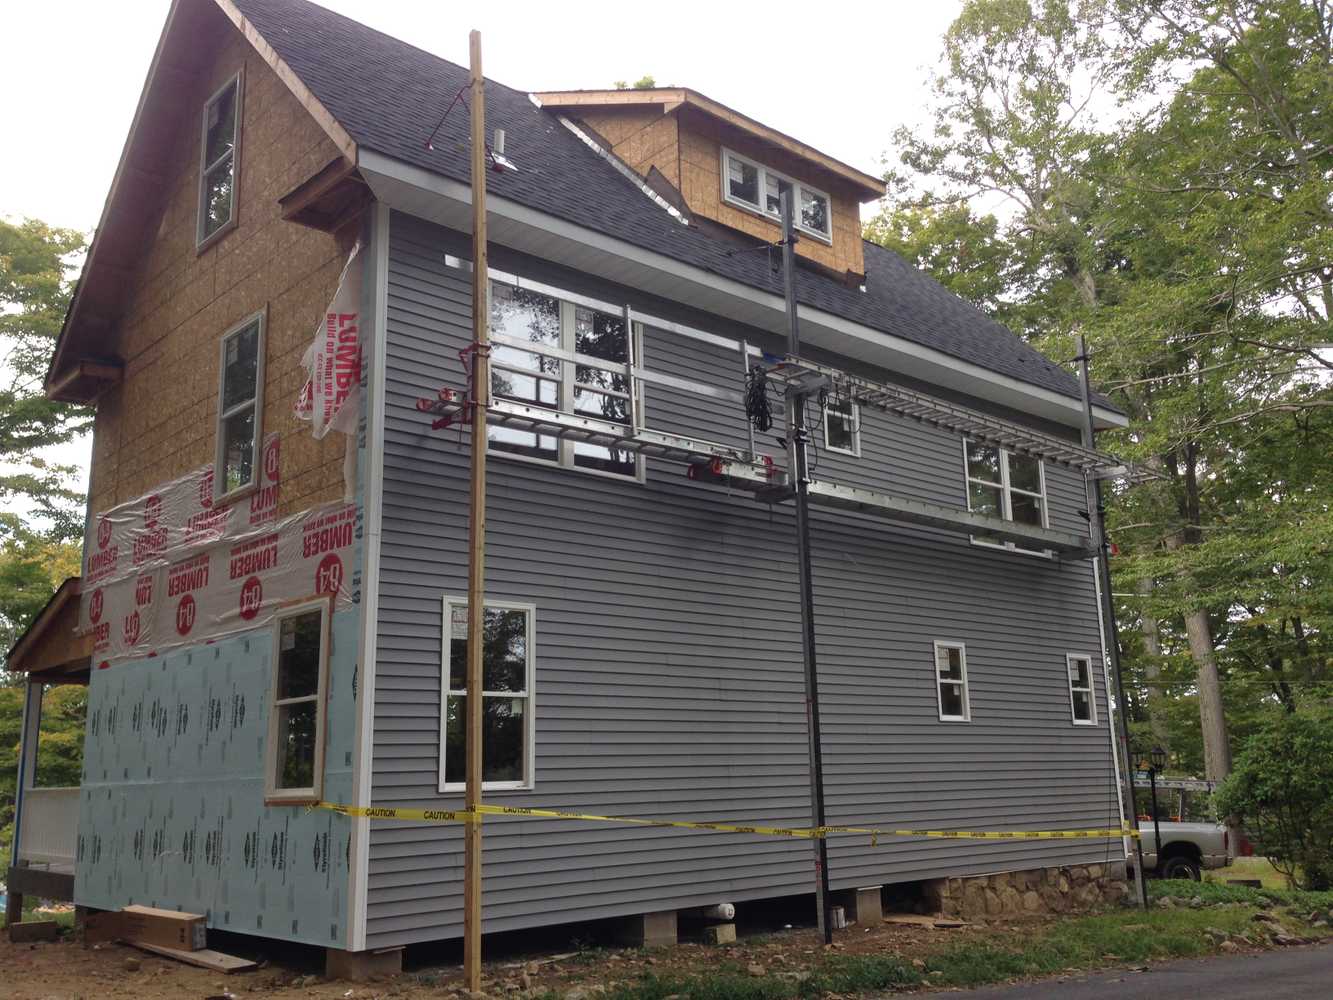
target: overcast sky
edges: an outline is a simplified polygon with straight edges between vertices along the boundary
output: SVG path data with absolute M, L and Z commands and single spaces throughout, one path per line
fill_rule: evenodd
M 829 7 L 682 1 L 668 5 L 508 1 L 470 5 L 406 0 L 326 0 L 325 6 L 463 65 L 467 63 L 469 29 L 482 31 L 487 76 L 527 90 L 607 87 L 651 73 L 659 84 L 688 86 L 857 167 L 878 175 L 894 128 L 921 121 L 927 67 L 936 61 L 942 34 L 962 0 L 882 0 Z M 0 161 L 0 217 L 30 217 L 90 232 L 97 224 L 170 1 L 50 0 L 5 6 L 5 56 L 0 61 L 4 146 Z M 58 461 L 84 463 L 87 443 L 58 451 Z

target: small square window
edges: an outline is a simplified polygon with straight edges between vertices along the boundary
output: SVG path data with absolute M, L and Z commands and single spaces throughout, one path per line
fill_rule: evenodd
M 271 800 L 307 802 L 321 797 L 326 704 L 326 681 L 328 650 L 328 601 L 320 601 L 284 613 L 275 622 L 273 628 L 273 662 L 266 784 L 266 797 Z
M 849 399 L 829 401 L 823 409 L 825 444 L 827 450 L 860 457 L 860 431 L 859 408 Z
M 728 159 L 728 188 L 730 196 L 737 200 L 753 206 L 759 206 L 759 171 L 756 166 L 731 155 Z
M 801 224 L 808 230 L 826 235 L 829 233 L 829 204 L 827 196 L 803 187 L 801 191 L 800 214 Z
M 939 715 L 941 721 L 970 722 L 970 709 L 965 647 L 962 643 L 937 641 L 934 646 L 936 679 Z

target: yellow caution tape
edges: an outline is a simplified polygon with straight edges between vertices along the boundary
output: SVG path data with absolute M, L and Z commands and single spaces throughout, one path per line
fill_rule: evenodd
M 1138 837 L 1140 833 L 1129 828 L 1055 831 L 977 831 L 906 829 L 894 829 L 829 825 L 816 828 L 800 828 L 745 825 L 611 816 L 512 806 L 480 805 L 476 812 L 464 810 L 414 809 L 394 807 L 360 807 L 321 802 L 312 807 L 334 811 L 344 815 L 386 820 L 437 822 L 478 822 L 486 815 L 519 816 L 616 823 L 650 827 L 690 829 L 811 839 L 837 834 L 858 834 L 871 836 L 876 843 L 879 837 L 921 837 L 963 839 L 1078 839 Z

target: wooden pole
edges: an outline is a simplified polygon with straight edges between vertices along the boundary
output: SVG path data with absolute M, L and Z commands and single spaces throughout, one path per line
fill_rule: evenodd
M 478 810 L 483 798 L 482 702 L 487 415 L 490 389 L 486 213 L 485 200 L 487 168 L 484 91 L 480 33 L 474 29 L 470 34 L 471 187 L 473 208 L 473 276 L 472 293 L 474 342 L 473 363 L 469 541 L 467 683 L 465 734 L 466 757 L 465 804 L 472 817 L 465 823 L 464 924 L 464 970 L 467 989 L 474 994 L 481 992 L 481 967 L 482 826 Z

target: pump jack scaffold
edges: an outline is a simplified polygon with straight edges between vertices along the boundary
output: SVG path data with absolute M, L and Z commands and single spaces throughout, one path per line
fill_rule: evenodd
M 434 416 L 433 429 L 470 424 L 472 440 L 469 533 L 467 692 L 481 691 L 487 448 L 474 446 L 486 439 L 488 425 L 534 432 L 684 465 L 689 479 L 747 491 L 763 504 L 794 502 L 800 591 L 812 826 L 825 826 L 810 530 L 810 506 L 850 511 L 890 521 L 997 538 L 1048 552 L 1059 559 L 1094 560 L 1099 594 L 1106 679 L 1114 684 L 1120 733 L 1114 752 L 1123 823 L 1137 829 L 1125 732 L 1124 698 L 1112 608 L 1099 481 L 1120 478 L 1133 482 L 1153 476 L 1095 449 L 1086 352 L 1080 344 L 1084 430 L 1081 444 L 911 389 L 843 372 L 802 358 L 795 285 L 793 206 L 788 192 L 781 195 L 787 354 L 780 356 L 623 305 L 586 300 L 594 309 L 621 314 L 628 334 L 636 322 L 661 332 L 738 350 L 742 378 L 758 374 L 785 390 L 787 472 L 756 450 L 754 430 L 744 410 L 745 393 L 649 370 L 635 354 L 631 334 L 627 361 L 619 363 L 489 333 L 489 279 L 559 295 L 560 291 L 516 276 L 488 270 L 485 203 L 487 166 L 480 34 L 470 35 L 471 65 L 470 87 L 473 214 L 473 343 L 461 352 L 469 383 L 464 393 L 445 386 L 435 397 L 417 400 L 418 410 Z M 831 398 L 906 419 L 1078 471 L 1088 485 L 1090 525 L 1087 535 L 996 518 L 963 509 L 815 479 L 810 474 L 805 409 L 812 397 Z M 491 342 L 622 376 L 628 388 L 628 419 L 616 421 L 491 396 Z M 482 802 L 481 698 L 467 697 L 465 803 L 474 818 L 465 823 L 464 906 L 464 961 L 467 989 L 480 990 L 482 829 L 475 810 Z M 648 383 L 737 405 L 745 420 L 746 448 L 648 429 L 640 391 Z M 813 838 L 818 922 L 826 943 L 832 939 L 826 838 Z M 1146 904 L 1140 848 L 1135 872 L 1138 901 Z

